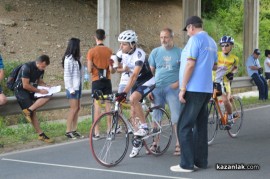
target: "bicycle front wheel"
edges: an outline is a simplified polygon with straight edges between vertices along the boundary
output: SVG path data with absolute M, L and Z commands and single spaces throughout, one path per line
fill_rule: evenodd
M 218 116 L 218 112 L 216 108 L 215 102 L 212 100 L 211 99 L 208 105 L 208 145 L 212 144 L 217 134 L 218 126 L 218 122 L 219 118 Z
M 150 133 L 149 134 L 150 137 L 144 140 L 144 144 L 147 151 L 152 154 L 158 156 L 164 154 L 167 150 L 171 142 L 173 130 L 172 125 L 169 114 L 162 108 L 158 106 L 149 109 L 146 114 L 146 121 L 147 121 Z
M 108 112 L 101 115 L 93 125 L 91 129 L 89 139 L 90 137 L 90 147 L 93 155 L 96 161 L 102 165 L 107 167 L 111 167 L 116 165 L 122 161 L 126 154 L 128 149 L 129 141 L 128 129 L 126 124 L 123 119 L 118 113 L 114 112 Z
M 237 136 L 240 131 L 243 121 L 243 115 L 244 115 L 242 103 L 240 97 L 234 96 L 233 96 L 232 100 L 231 104 L 232 102 L 232 110 L 233 114 L 232 112 L 234 119 L 233 117 L 234 123 L 232 125 L 230 130 L 227 130 L 229 135 L 229 136 L 233 138 Z

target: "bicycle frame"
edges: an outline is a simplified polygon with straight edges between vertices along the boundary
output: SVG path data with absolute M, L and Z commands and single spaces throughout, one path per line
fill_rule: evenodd
M 131 123 L 129 119 L 124 115 L 122 114 L 124 113 L 119 113 L 119 109 L 121 109 L 120 106 L 123 105 L 124 105 L 125 108 L 130 108 L 130 105 L 129 105 L 125 103 L 119 103 L 117 100 L 115 103 L 114 111 L 114 115 L 121 115 L 121 117 L 122 117 L 124 121 L 127 125 L 129 131 L 132 131 L 133 134 L 135 132 L 135 128 L 134 127 Z M 143 140 L 153 136 L 155 136 L 161 133 L 162 132 L 162 128 L 158 121 L 152 119 L 151 122 L 152 124 L 154 121 L 155 125 L 159 128 L 159 131 L 158 132 L 147 135 L 144 137 L 140 139 Z M 147 111 L 145 111 L 146 113 L 149 112 L 151 107 L 148 107 Z M 118 119 L 118 116 L 115 118 Z
M 218 96 L 217 96 L 220 91 L 219 86 L 215 84 L 214 85 L 213 95 L 212 97 L 209 104 L 208 125 L 208 145 L 210 145 L 214 140 L 216 136 L 217 132 L 218 129 L 223 130 L 227 130 L 228 133 L 230 137 L 235 138 L 238 134 L 242 125 L 243 119 L 243 110 L 242 103 L 240 98 L 236 96 L 231 96 L 229 100 L 230 100 L 232 107 L 232 114 L 233 118 L 231 120 L 229 124 L 228 121 L 228 114 L 225 110 L 225 112 L 221 111 L 221 108 L 219 102 Z M 226 94 L 224 89 L 223 84 L 221 84 L 222 90 L 221 88 L 222 94 Z
M 224 114 L 223 114 L 220 107 L 218 100 L 218 98 L 216 94 L 217 94 L 217 89 L 214 89 L 213 91 L 213 95 L 212 97 L 215 102 L 215 105 L 217 109 L 220 116 L 221 123 L 222 125 L 226 125 L 228 120 L 228 116 L 226 111 Z
M 228 121 L 228 115 L 226 111 L 225 112 L 225 113 L 222 112 L 218 101 L 217 93 L 217 89 L 214 88 L 213 92 L 213 96 L 212 97 L 215 102 L 216 107 L 220 116 L 220 120 L 222 125 L 226 125 Z M 232 95 L 229 100 L 232 105 L 232 108 L 236 107 L 235 106 L 234 100 Z M 221 83 L 222 93 L 222 94 L 226 93 L 224 89 L 225 87 L 224 88 L 223 83 Z M 238 116 L 233 120 L 236 120 L 240 117 Z
M 103 100 L 108 100 L 113 103 L 111 111 L 101 114 L 91 127 L 90 132 L 90 147 L 93 155 L 97 162 L 107 167 L 115 166 L 122 161 L 127 152 L 130 140 L 129 139 L 129 134 L 134 134 L 137 129 L 136 127 L 138 123 L 135 126 L 136 121 L 130 120 L 130 116 L 126 116 L 130 113 L 127 111 L 121 111 L 124 109 L 130 110 L 130 104 L 119 102 L 115 100 L 115 96 L 112 95 L 107 97 L 99 98 Z M 162 108 L 158 106 L 153 107 L 149 106 L 146 111 L 144 110 L 149 131 L 147 135 L 143 137 L 137 136 L 132 137 L 132 141 L 133 147 L 145 147 L 148 154 L 152 154 L 158 156 L 164 154 L 167 150 L 171 142 L 173 130 L 172 125 L 169 114 Z M 156 146 L 155 148 L 152 148 L 152 144 Z
M 115 115 L 120 115 L 122 115 L 121 116 L 126 124 L 127 124 L 128 130 L 132 132 L 133 133 L 135 132 L 135 128 L 127 117 L 122 113 L 122 109 L 129 109 L 131 108 L 130 104 L 124 102 L 120 102 L 116 101 L 115 100 L 113 95 L 101 95 L 103 96 L 99 96 L 99 100 L 95 100 L 97 101 L 99 106 L 103 108 L 105 107 L 105 104 L 102 102 L 100 101 L 108 101 L 112 103 L 115 101 L 114 106 L 114 111 L 113 109 L 114 115 L 116 118 L 117 120 L 118 118 L 119 117 Z M 162 128 L 158 121 L 154 120 L 156 119 L 151 119 L 151 123 L 154 123 L 158 127 L 159 131 L 155 133 L 151 134 L 148 135 L 142 138 L 142 140 L 146 139 L 150 137 L 155 136 L 161 133 L 162 133 Z M 150 112 L 150 106 L 147 106 L 145 102 L 143 102 L 142 105 L 144 105 L 147 110 L 145 111 L 147 115 L 147 112 Z M 111 122 L 116 122 L 117 125 L 118 123 L 118 121 L 113 121 Z M 115 130 L 114 132 L 116 132 Z

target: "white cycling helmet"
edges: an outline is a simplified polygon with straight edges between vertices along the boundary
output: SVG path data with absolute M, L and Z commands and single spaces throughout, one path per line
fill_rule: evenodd
M 118 37 L 118 41 L 121 42 L 127 42 L 131 43 L 133 42 L 137 42 L 138 40 L 136 33 L 132 30 L 127 30 L 121 33 L 120 34 Z

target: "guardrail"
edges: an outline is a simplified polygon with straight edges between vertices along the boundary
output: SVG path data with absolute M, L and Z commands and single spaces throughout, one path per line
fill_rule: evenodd
M 65 92 L 59 92 L 61 93 L 54 94 L 49 102 L 37 111 L 46 111 L 60 109 L 65 109 L 70 107 L 67 98 L 66 100 L 66 96 Z M 12 97 L 8 97 L 8 101 L 6 105 L 0 106 L 0 115 L 3 116 L 11 115 L 16 114 L 20 114 L 21 110 L 17 102 L 16 98 L 13 96 Z M 232 83 L 232 88 L 239 88 L 250 87 L 254 86 L 254 82 L 253 84 L 251 77 L 235 77 Z M 90 95 L 91 97 L 91 91 L 89 90 L 83 90 L 82 94 L 81 103 L 82 106 L 90 106 L 92 101 Z
M 66 97 L 66 93 L 65 92 L 61 92 L 53 95 L 47 104 L 37 110 L 40 111 L 45 111 L 61 109 L 70 108 L 69 103 Z M 10 97 L 7 97 L 7 102 L 5 105 L 1 106 L 0 107 L 0 116 L 4 116 L 8 115 L 19 114 L 21 113 L 21 109 L 17 102 L 16 97 L 14 96 Z M 81 105 L 84 106 L 91 105 L 91 91 L 89 90 L 83 90 L 82 95 L 81 101 Z

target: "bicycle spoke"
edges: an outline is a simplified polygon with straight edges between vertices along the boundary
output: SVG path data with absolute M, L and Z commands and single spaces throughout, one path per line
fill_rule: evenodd
M 218 113 L 215 106 L 215 102 L 212 100 L 211 99 L 208 105 L 208 114 L 209 112 L 208 119 L 208 145 L 210 145 L 214 140 L 216 136 L 218 128 Z
M 243 108 L 241 100 L 239 97 L 235 97 L 234 95 L 232 102 L 232 107 L 234 119 L 234 123 L 232 125 L 230 130 L 228 130 L 228 134 L 233 138 L 237 136 L 240 131 L 242 125 L 243 119 Z
M 173 130 L 171 121 L 168 114 L 167 114 L 165 110 L 159 107 L 153 107 L 147 115 L 146 118 L 149 128 L 150 126 L 150 131 L 152 131 L 152 137 L 149 138 L 144 140 L 144 144 L 147 151 L 155 155 L 161 155 L 166 152 L 170 144 L 172 138 L 172 134 Z M 153 143 L 155 143 L 156 147 L 155 146 L 153 151 Z M 154 131 L 157 130 L 156 132 Z
M 126 124 L 123 120 L 121 116 L 117 115 L 115 117 L 114 112 L 110 112 L 102 114 L 93 125 L 91 129 L 91 133 L 90 136 L 96 133 L 93 132 L 99 131 L 99 138 L 95 139 L 95 138 L 90 137 L 90 145 L 92 153 L 96 161 L 105 166 L 108 167 L 114 166 L 121 162 L 126 154 L 128 149 L 129 141 L 129 135 L 126 133 L 128 132 Z M 109 127 L 107 126 L 110 125 Z

